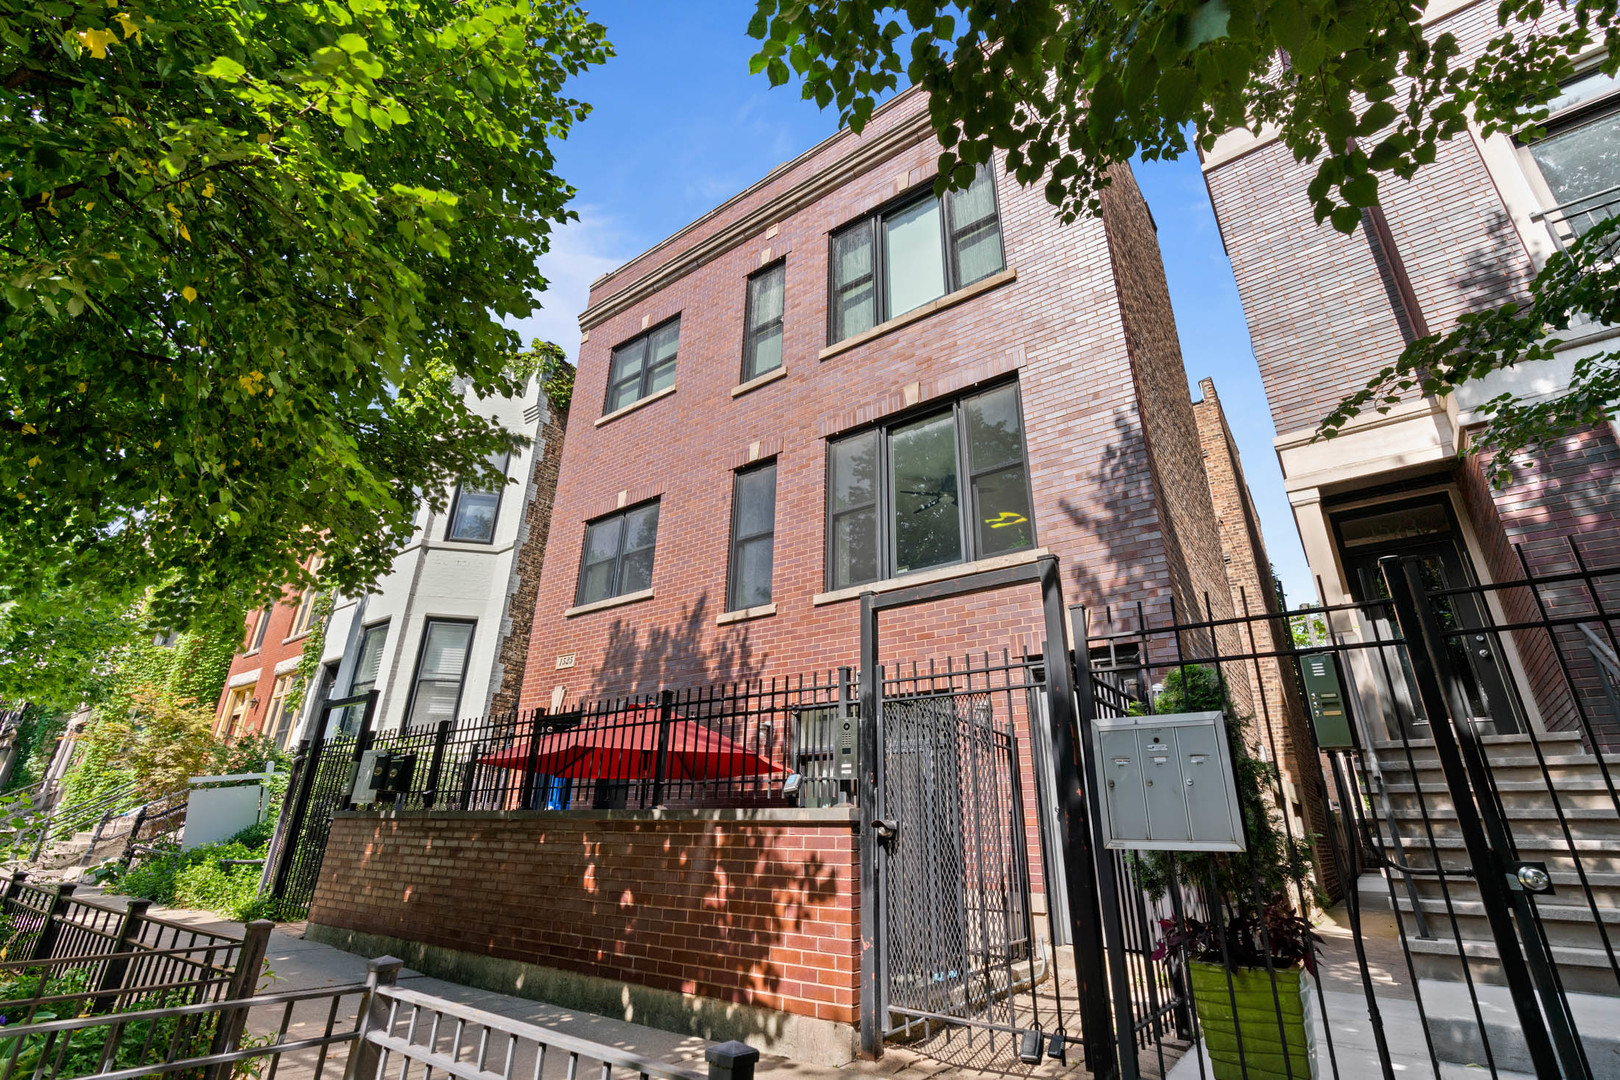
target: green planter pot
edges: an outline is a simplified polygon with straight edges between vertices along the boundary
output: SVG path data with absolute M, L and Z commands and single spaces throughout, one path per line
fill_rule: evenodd
M 1299 967 L 1276 970 L 1275 996 L 1271 979 L 1265 968 L 1233 970 L 1229 987 L 1227 971 L 1219 964 L 1197 961 L 1188 964 L 1204 1044 L 1212 1061 L 1214 1080 L 1316 1080 L 1313 1021 L 1315 1013 L 1314 980 Z

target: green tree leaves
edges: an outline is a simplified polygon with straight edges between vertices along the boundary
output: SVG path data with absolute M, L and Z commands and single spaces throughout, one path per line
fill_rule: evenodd
M 553 173 L 552 147 L 589 109 L 562 93 L 566 78 L 610 54 L 602 33 L 570 0 L 467 5 L 448 0 L 319 0 L 274 5 L 198 0 L 0 0 L 0 598 L 28 594 L 49 574 L 126 597 L 162 581 L 155 617 L 177 625 L 221 594 L 305 583 L 299 567 L 315 550 L 328 553 L 322 583 L 352 590 L 376 578 L 411 532 L 421 493 L 431 498 L 515 438 L 474 413 L 466 396 L 521 393 L 520 343 L 501 320 L 527 314 L 545 283 L 534 268 L 573 191 Z

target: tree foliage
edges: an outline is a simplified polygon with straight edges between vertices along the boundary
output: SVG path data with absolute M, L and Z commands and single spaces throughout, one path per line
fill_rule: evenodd
M 573 191 L 555 175 L 552 148 L 589 109 L 562 92 L 567 78 L 609 55 L 602 31 L 570 0 L 464 3 L 453 0 L 307 0 L 261 4 L 222 0 L 0 0 L 0 493 L 0 591 L 26 596 L 51 572 L 122 595 L 161 582 L 155 613 L 175 626 L 231 588 L 252 588 L 265 601 L 284 584 L 307 584 L 303 562 L 325 552 L 324 585 L 359 589 L 384 571 L 410 531 L 421 491 L 438 500 L 452 478 L 492 479 L 485 460 L 515 438 L 471 411 L 463 393 L 519 394 L 518 340 L 501 320 L 529 313 L 545 283 L 534 266 Z
M 1471 120 L 1484 133 L 1534 131 L 1577 57 L 1600 45 L 1608 51 L 1600 70 L 1620 71 L 1620 0 L 1575 0 L 1557 8 L 1536 0 L 1499 0 L 1497 33 L 1468 59 L 1451 31 L 1422 26 L 1425 5 L 1405 0 L 1171 0 L 1161 3 L 1031 0 L 954 3 L 943 0 L 759 0 L 748 31 L 762 43 L 752 65 L 778 86 L 798 76 L 803 94 L 861 131 L 879 100 L 905 83 L 922 86 L 941 145 L 937 188 L 966 183 L 993 151 L 1004 152 L 1008 169 L 1022 185 L 1040 184 L 1065 221 L 1097 210 L 1112 167 L 1133 158 L 1174 158 L 1233 129 L 1272 130 L 1298 160 L 1316 163 L 1308 192 L 1318 222 L 1352 233 L 1387 177 L 1408 178 L 1434 159 L 1439 142 L 1464 134 Z M 1554 260 L 1541 275 L 1532 304 L 1466 319 L 1455 332 L 1418 341 L 1364 392 L 1347 400 L 1322 429 L 1329 435 L 1360 410 L 1414 390 L 1441 393 L 1497 368 L 1540 357 L 1544 336 L 1583 316 L 1603 321 L 1620 289 L 1612 223 L 1593 232 L 1610 237 L 1609 258 Z M 1587 361 L 1568 397 L 1532 406 L 1500 400 L 1478 445 L 1526 446 L 1620 406 L 1620 353 Z

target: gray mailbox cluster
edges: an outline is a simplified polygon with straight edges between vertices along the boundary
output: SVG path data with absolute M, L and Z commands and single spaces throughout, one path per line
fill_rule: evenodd
M 1184 851 L 1236 851 L 1245 849 L 1240 806 L 1222 712 L 1207 712 L 1098 719 L 1094 727 L 1094 761 L 1102 796 L 1106 848 Z

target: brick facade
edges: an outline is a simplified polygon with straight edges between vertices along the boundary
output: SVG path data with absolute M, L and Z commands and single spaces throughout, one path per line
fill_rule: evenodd
M 255 735 L 263 732 L 270 715 L 277 680 L 297 667 L 308 635 L 320 628 L 314 624 L 295 636 L 293 630 L 302 601 L 302 593 L 288 588 L 271 607 L 250 612 L 244 618 L 243 648 L 234 655 L 216 708 L 215 733 L 222 737 Z M 237 691 L 244 688 L 251 695 L 247 709 L 231 733 L 228 712 Z M 289 716 L 283 729 L 283 739 L 293 726 Z M 268 620 L 263 635 L 258 634 L 258 621 Z M 260 641 L 257 649 L 246 649 L 256 640 Z
M 553 813 L 490 816 L 443 814 L 337 815 L 309 919 L 313 924 L 390 937 L 847 1025 L 857 1020 L 859 889 L 855 838 L 848 817 L 780 814 L 775 820 L 712 820 L 696 813 L 662 820 L 613 814 Z
M 858 661 L 858 604 L 854 595 L 828 603 L 824 553 L 827 438 L 1005 377 L 1018 380 L 1038 546 L 1060 558 L 1066 600 L 1094 607 L 1142 601 L 1153 619 L 1168 619 L 1172 596 L 1183 611 L 1196 609 L 1204 592 L 1227 597 L 1186 387 L 1150 216 L 1127 170 L 1121 170 L 1103 219 L 1060 225 L 1038 190 L 1023 190 L 998 172 L 997 187 L 1007 271 L 996 285 L 854 347 L 827 351 L 828 232 L 930 180 L 936 152 L 921 96 L 913 92 L 880 111 L 860 138 L 842 132 L 594 286 L 586 329 L 520 707 L 549 706 L 558 687 L 570 703 L 604 694 L 831 669 Z M 886 616 L 881 641 L 885 663 L 936 658 L 982 648 L 1038 649 L 1042 634 L 1038 598 L 1030 589 L 938 604 Z M 587 520 L 654 495 L 662 501 L 650 599 L 571 616 Z M 723 624 L 733 472 L 743 462 L 775 456 L 777 497 L 772 615 Z M 612 347 L 677 314 L 682 317 L 674 393 L 600 424 Z M 784 376 L 738 395 L 746 278 L 754 269 L 785 258 Z

